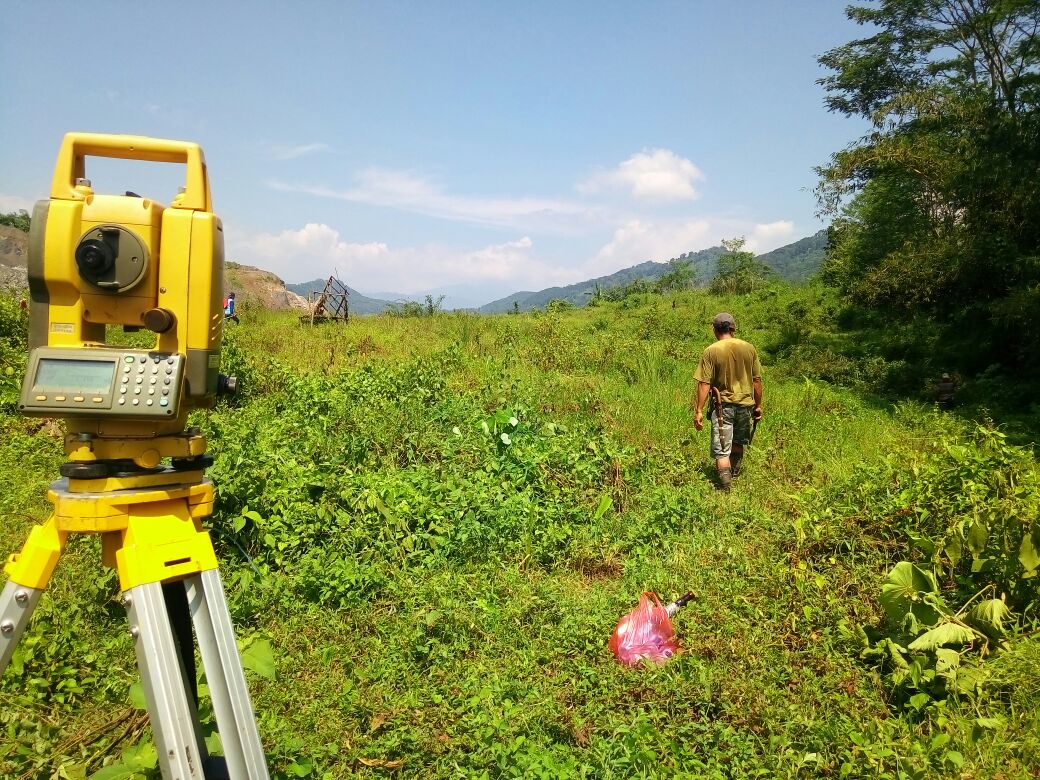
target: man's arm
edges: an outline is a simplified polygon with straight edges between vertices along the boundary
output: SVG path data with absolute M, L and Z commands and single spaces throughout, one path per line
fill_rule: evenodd
M 703 427 L 703 408 L 709 393 L 710 385 L 705 382 L 698 381 L 697 392 L 697 397 L 694 421 L 695 429 L 699 432 Z
M 761 377 L 753 377 L 753 393 L 755 406 L 753 412 L 753 418 L 757 420 L 761 419 L 763 415 L 762 400 L 763 402 L 763 386 Z

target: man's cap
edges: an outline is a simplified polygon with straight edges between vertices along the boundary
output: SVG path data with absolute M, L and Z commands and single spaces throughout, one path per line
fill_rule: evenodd
M 713 326 L 715 330 L 721 330 L 725 327 L 731 328 L 735 328 L 735 320 L 732 314 L 725 312 L 721 312 L 716 315 L 713 320 Z
M 950 374 L 948 373 L 943 373 L 942 375 L 942 379 L 945 380 L 949 380 L 950 378 Z

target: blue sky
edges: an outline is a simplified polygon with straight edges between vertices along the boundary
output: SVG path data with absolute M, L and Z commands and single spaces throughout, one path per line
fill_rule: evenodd
M 0 64 L 6 77 L 0 100 L 0 211 L 25 207 L 46 194 L 61 137 L 68 130 L 138 134 L 198 141 L 207 155 L 216 210 L 225 223 L 228 259 L 271 269 L 291 283 L 335 273 L 360 291 L 415 293 L 452 285 L 485 300 L 517 290 L 570 283 L 650 260 L 661 261 L 742 234 L 756 251 L 766 251 L 817 231 L 814 167 L 861 134 L 864 126 L 825 112 L 816 56 L 862 32 L 844 18 L 841 2 L 488 2 L 127 3 L 34 1 L 10 10 L 0 31 Z M 138 192 L 168 202 L 182 175 L 180 167 L 92 160 L 87 172 L 98 190 Z

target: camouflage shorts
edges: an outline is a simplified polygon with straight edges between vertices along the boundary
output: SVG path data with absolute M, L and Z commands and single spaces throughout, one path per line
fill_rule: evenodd
M 748 445 L 751 441 L 753 407 L 733 404 L 723 404 L 722 426 L 719 425 L 717 414 L 714 407 L 710 415 L 711 429 L 711 439 L 710 454 L 713 459 L 726 458 L 730 456 L 733 444 L 742 445 Z

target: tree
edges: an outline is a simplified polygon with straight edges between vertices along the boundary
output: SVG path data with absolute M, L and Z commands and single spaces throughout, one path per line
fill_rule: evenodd
M 742 251 L 746 240 L 741 238 L 725 239 L 720 242 L 726 251 L 717 258 L 716 272 L 709 286 L 709 291 L 713 294 L 745 294 L 769 285 L 773 279 L 773 273 L 769 267 L 757 259 L 752 252 Z
M 872 131 L 819 169 L 821 211 L 835 217 L 824 278 L 839 288 L 852 302 L 910 316 L 924 313 L 952 326 L 970 323 L 974 330 L 1024 334 L 1040 330 L 1040 46 L 1040 5 L 1034 0 L 882 0 L 870 6 L 850 6 L 845 13 L 855 22 L 872 28 L 873 34 L 826 52 L 819 61 L 834 72 L 820 81 L 827 91 L 826 104 L 833 111 L 870 120 Z M 978 348 L 1013 361 L 1025 360 L 1030 348 L 1023 336 L 978 341 Z M 1015 307 L 1001 305 L 1014 298 Z
M 30 215 L 26 210 L 22 209 L 17 212 L 0 213 L 0 224 L 14 227 L 27 233 L 30 228 Z
M 669 260 L 669 270 L 656 281 L 656 291 L 661 293 L 678 292 L 691 286 L 695 277 L 692 260 L 681 259 L 673 259 Z

